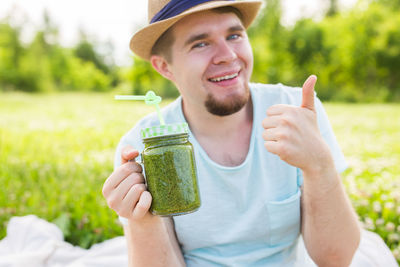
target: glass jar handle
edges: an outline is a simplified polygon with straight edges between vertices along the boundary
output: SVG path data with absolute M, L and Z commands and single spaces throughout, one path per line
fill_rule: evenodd
M 139 164 L 143 167 L 143 160 L 142 153 L 139 152 L 139 156 L 134 159 L 130 160 L 127 161 L 131 162 L 135 162 Z

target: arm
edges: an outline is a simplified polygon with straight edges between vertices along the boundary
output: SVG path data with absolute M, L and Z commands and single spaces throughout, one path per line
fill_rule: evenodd
M 123 227 L 128 244 L 129 266 L 185 266 L 182 254 L 176 238 L 172 218 L 164 218 L 152 215 L 149 212 L 140 223 L 130 221 L 128 225 Z
M 158 216 L 152 215 L 149 211 L 152 199 L 150 194 L 146 188 L 141 166 L 137 163 L 133 161 L 128 161 L 135 159 L 139 153 L 131 147 L 125 147 L 121 155 L 122 165 L 117 168 L 107 179 L 103 187 L 103 194 L 106 199 L 109 206 L 116 211 L 118 215 L 128 219 L 128 225 L 124 226 L 124 230 L 128 245 L 129 266 L 185 266 L 182 254 L 175 233 L 173 222 L 171 218 L 163 218 Z
M 360 241 L 360 231 L 356 216 L 345 193 L 339 176 L 335 168 L 333 159 L 328 146 L 321 136 L 318 128 L 316 112 L 314 105 L 314 87 L 316 80 L 316 76 L 311 76 L 303 86 L 303 98 L 301 107 L 285 105 L 276 105 L 269 108 L 267 112 L 267 116 L 263 121 L 265 146 L 270 152 L 275 154 L 288 163 L 302 170 L 304 179 L 302 203 L 302 231 L 305 245 L 309 254 L 318 266 L 349 266 Z
M 357 218 L 347 197 L 339 176 L 336 171 L 332 160 L 331 166 L 316 172 L 303 172 L 304 178 L 304 184 L 302 200 L 302 232 L 304 241 L 308 252 L 313 260 L 320 266 L 349 266 L 353 256 L 359 244 L 360 236 L 360 230 L 357 222 Z M 328 163 L 331 160 L 327 159 Z

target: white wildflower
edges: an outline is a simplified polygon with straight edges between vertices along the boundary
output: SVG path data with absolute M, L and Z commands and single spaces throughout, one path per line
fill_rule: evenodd
M 381 204 L 379 201 L 374 201 L 373 204 L 373 208 L 374 212 L 381 212 L 382 209 Z
M 393 202 L 386 202 L 384 206 L 385 206 L 385 208 L 390 210 L 394 208 L 394 206 L 395 206 Z
M 375 222 L 376 225 L 379 226 L 383 225 L 384 224 L 384 220 L 382 218 L 378 218 Z
M 395 230 L 396 227 L 394 223 L 390 222 L 388 222 L 385 227 L 387 231 L 391 232 Z
M 398 241 L 400 239 L 400 235 L 396 233 L 390 233 L 388 237 L 389 241 L 393 242 L 394 241 Z
M 362 199 L 362 201 L 361 199 L 359 203 L 360 205 L 361 206 L 365 207 L 369 205 L 369 201 L 366 199 Z
M 397 260 L 400 260 L 400 249 L 398 248 L 397 248 L 392 251 L 392 252 L 394 256 Z

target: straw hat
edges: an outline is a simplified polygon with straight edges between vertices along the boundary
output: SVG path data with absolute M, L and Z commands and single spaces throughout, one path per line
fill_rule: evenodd
M 242 19 L 244 27 L 248 28 L 255 18 L 261 6 L 262 2 L 253 0 L 249 1 L 237 1 L 233 0 L 227 1 L 215 1 L 211 0 L 207 1 L 197 1 L 201 3 L 193 6 L 174 16 L 151 23 L 152 18 L 158 14 L 168 3 L 175 0 L 148 0 L 148 16 L 149 24 L 135 33 L 131 39 L 130 44 L 130 49 L 137 55 L 146 60 L 149 60 L 151 56 L 151 52 L 152 48 L 160 36 L 177 21 L 190 14 L 197 12 L 225 6 L 230 6 L 234 7 L 240 11 L 243 17 Z M 191 6 L 195 1 L 182 0 L 180 4 L 185 1 Z

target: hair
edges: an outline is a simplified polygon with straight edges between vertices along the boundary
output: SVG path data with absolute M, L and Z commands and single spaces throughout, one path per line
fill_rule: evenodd
M 158 39 L 152 48 L 151 53 L 151 55 L 156 55 L 163 56 L 168 63 L 172 63 L 172 53 L 171 48 L 175 40 L 175 36 L 173 34 L 173 26 L 172 26 L 166 30 Z M 231 6 L 226 6 L 222 7 L 219 7 L 211 10 L 220 13 L 234 13 L 243 23 L 243 16 L 241 12 L 236 8 Z

